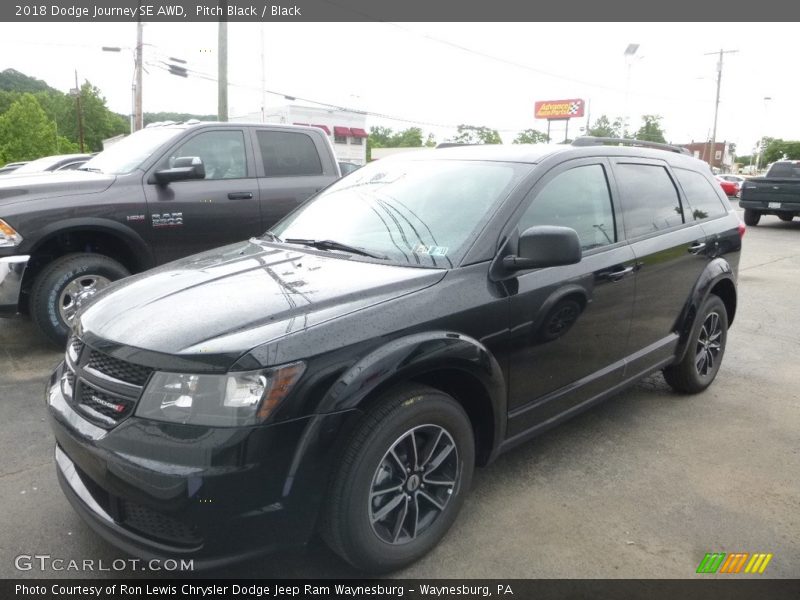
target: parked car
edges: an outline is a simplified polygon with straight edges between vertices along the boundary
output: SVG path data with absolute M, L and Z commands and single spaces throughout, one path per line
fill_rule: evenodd
M 257 124 L 198 123 L 147 128 L 120 141 L 84 164 L 80 170 L 0 179 L 0 316 L 29 313 L 38 327 L 51 341 L 63 346 L 75 315 L 82 302 L 113 281 L 181 257 L 260 234 L 309 197 L 341 176 L 331 143 L 319 128 Z
M 750 226 L 757 226 L 763 215 L 774 215 L 783 221 L 790 222 L 795 217 L 800 215 L 800 160 L 781 160 L 772 164 L 764 177 L 755 177 L 748 179 L 741 193 L 740 207 L 745 208 L 744 217 L 745 223 Z
M 748 179 L 740 175 L 728 174 L 724 174 L 719 176 L 723 179 L 730 182 L 735 182 L 738 186 L 739 191 L 737 196 L 741 194 L 741 190 L 744 184 Z
M 33 174 L 66 170 L 73 170 L 79 168 L 92 158 L 92 154 L 68 154 L 43 157 L 26 163 L 14 171 L 14 176 Z
M 27 163 L 25 162 L 11 162 L 13 163 L 8 163 L 2 167 L 0 167 L 0 175 L 5 175 L 10 173 L 16 170 Z
M 675 391 L 698 394 L 717 377 L 737 303 L 736 277 L 743 227 L 704 162 L 680 153 L 654 149 L 581 138 L 569 146 L 476 146 L 409 153 L 376 161 L 337 181 L 260 237 L 186 258 L 107 286 L 77 316 L 65 358 L 52 375 L 47 392 L 60 484 L 72 504 L 100 535 L 126 551 L 141 556 L 191 556 L 199 569 L 306 542 L 317 529 L 336 552 L 360 569 L 379 572 L 402 568 L 432 549 L 454 522 L 471 484 L 474 468 L 660 369 Z
M 728 180 L 720 175 L 716 175 L 715 178 L 719 183 L 725 193 L 729 197 L 736 197 L 739 193 L 739 185 L 737 182 Z

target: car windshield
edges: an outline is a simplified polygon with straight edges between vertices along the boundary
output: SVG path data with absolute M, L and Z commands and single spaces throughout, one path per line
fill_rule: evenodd
M 180 133 L 183 129 L 171 127 L 156 127 L 158 128 L 143 129 L 120 140 L 84 164 L 80 169 L 118 175 L 133 172 L 163 144 Z
M 391 261 L 416 266 L 450 268 L 457 263 L 500 202 L 504 199 L 530 166 L 513 163 L 439 160 L 384 160 L 365 166 L 332 185 L 311 201 L 280 222 L 271 232 L 283 240 L 332 241 L 356 248 Z

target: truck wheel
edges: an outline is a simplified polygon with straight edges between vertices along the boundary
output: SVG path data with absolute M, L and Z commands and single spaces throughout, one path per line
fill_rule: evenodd
M 454 521 L 470 486 L 474 465 L 474 434 L 469 420 L 462 407 L 451 397 L 433 388 L 414 385 L 391 392 L 367 411 L 346 446 L 329 494 L 323 516 L 321 535 L 333 550 L 357 568 L 374 573 L 388 572 L 405 566 L 422 557 L 440 541 Z
M 761 217 L 761 213 L 752 209 L 745 209 L 744 214 L 744 221 L 746 225 L 750 226 L 754 226 L 758 225 Z
M 31 295 L 31 315 L 35 324 L 49 340 L 61 347 L 65 344 L 75 316 L 82 304 L 112 282 L 130 275 L 129 271 L 117 261 L 102 255 L 86 253 L 67 254 L 57 259 L 45 267 L 35 280 Z
M 663 371 L 666 381 L 675 391 L 693 394 L 705 390 L 713 381 L 720 367 L 726 346 L 728 323 L 727 313 L 724 303 L 718 296 L 711 294 L 698 312 L 696 321 L 690 336 L 685 356 L 680 363 L 667 367 Z
M 780 220 L 786 222 L 791 222 L 795 216 L 791 214 L 779 214 L 778 216 Z

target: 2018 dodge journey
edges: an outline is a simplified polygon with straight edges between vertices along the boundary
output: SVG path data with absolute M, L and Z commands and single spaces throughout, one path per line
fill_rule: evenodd
M 60 484 L 74 507 L 97 532 L 121 548 L 139 556 L 193 557 L 198 565 L 216 565 L 291 544 L 303 545 L 317 530 L 336 552 L 357 567 L 376 573 L 403 567 L 428 552 L 451 527 L 467 494 L 475 466 L 490 463 L 496 456 L 657 370 L 677 392 L 701 393 L 717 376 L 737 302 L 736 273 L 744 228 L 705 164 L 672 148 L 639 142 L 582 138 L 570 145 L 459 147 L 433 150 L 376 161 L 328 187 L 258 238 L 198 254 L 105 287 L 76 317 L 64 360 L 52 375 L 47 393 Z

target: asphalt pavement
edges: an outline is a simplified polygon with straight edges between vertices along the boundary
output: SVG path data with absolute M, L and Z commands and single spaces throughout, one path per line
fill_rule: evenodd
M 800 350 L 800 313 L 797 293 L 800 270 L 800 218 L 789 224 L 765 216 L 758 227 L 747 228 L 740 267 L 739 305 L 723 364 L 713 387 L 698 396 L 675 395 L 657 374 L 618 396 L 505 455 L 489 467 L 478 470 L 463 511 L 444 541 L 427 557 L 395 576 L 415 578 L 692 578 L 706 552 L 762 552 L 774 554 L 763 577 L 799 577 L 800 571 L 800 393 L 797 382 Z M 38 555 L 108 565 L 127 556 L 101 540 L 74 512 L 57 485 L 53 461 L 53 439 L 45 419 L 44 388 L 47 377 L 63 354 L 47 345 L 26 320 L 0 320 L 0 577 L 62 577 L 159 576 L 152 572 L 16 569 L 17 555 Z M 308 578 L 359 577 L 357 573 L 316 540 L 306 550 L 269 556 L 203 576 L 221 577 Z

